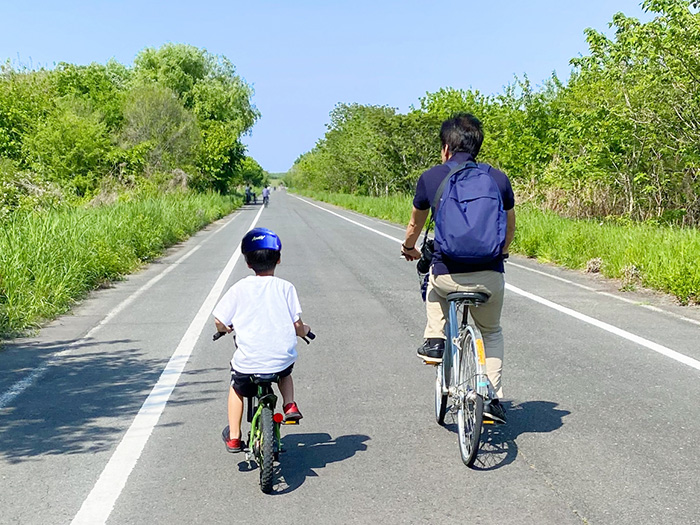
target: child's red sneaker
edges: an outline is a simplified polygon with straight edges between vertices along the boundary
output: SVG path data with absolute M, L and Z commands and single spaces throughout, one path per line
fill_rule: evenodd
M 294 402 L 289 403 L 283 407 L 284 413 L 284 422 L 293 421 L 299 421 L 303 417 L 298 408 L 297 404 Z
M 235 453 L 240 452 L 244 449 L 244 445 L 243 441 L 239 438 L 235 439 L 230 439 L 230 435 L 229 426 L 226 426 L 222 432 L 222 438 L 225 444 L 227 451 L 231 453 Z

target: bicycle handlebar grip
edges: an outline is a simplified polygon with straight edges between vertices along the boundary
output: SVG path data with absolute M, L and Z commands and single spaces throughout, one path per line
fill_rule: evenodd
M 313 332 L 309 331 L 306 335 L 301 338 L 305 341 L 307 345 L 311 343 L 310 342 L 309 340 L 311 340 L 315 339 L 316 335 Z

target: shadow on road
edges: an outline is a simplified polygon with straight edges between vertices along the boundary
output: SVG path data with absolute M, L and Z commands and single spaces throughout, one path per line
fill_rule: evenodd
M 60 357 L 37 381 L 6 408 L 0 411 L 0 460 L 15 464 L 38 459 L 47 455 L 96 453 L 108 449 L 118 442 L 124 431 L 124 417 L 133 418 L 162 372 L 168 359 L 146 359 L 137 342 L 130 340 L 86 341 L 72 347 L 75 353 Z M 197 374 L 187 375 L 185 379 L 195 380 Z M 52 344 L 52 350 L 59 350 Z
M 484 426 L 479 453 L 473 467 L 476 470 L 494 470 L 505 466 L 511 463 L 516 459 L 518 451 L 516 440 L 521 434 L 530 433 L 545 433 L 555 431 L 563 426 L 563 418 L 571 413 L 569 411 L 557 408 L 557 403 L 546 401 L 529 401 L 518 404 L 504 402 L 508 418 L 508 424 L 500 426 Z M 453 432 L 457 432 L 456 422 L 444 425 L 447 429 Z
M 370 440 L 369 436 L 356 434 L 340 436 L 334 439 L 328 433 L 311 433 L 309 434 L 288 434 L 282 438 L 282 444 L 285 451 L 280 457 L 280 464 L 277 469 L 277 476 L 278 482 L 273 493 L 277 495 L 290 493 L 300 487 L 308 477 L 318 477 L 316 470 L 323 468 L 328 464 L 346 460 L 359 452 L 367 449 L 366 441 Z M 242 462 L 238 464 L 240 470 L 248 470 L 247 462 Z

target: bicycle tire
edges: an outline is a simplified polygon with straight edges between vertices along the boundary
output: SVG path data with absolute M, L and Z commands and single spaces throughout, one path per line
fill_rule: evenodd
M 471 467 L 475 462 L 479 448 L 481 435 L 483 414 L 483 399 L 477 392 L 476 377 L 476 361 L 477 357 L 475 344 L 471 332 L 467 331 L 462 338 L 458 378 L 461 395 L 457 412 L 458 436 L 461 458 L 466 466 Z
M 262 492 L 268 494 L 272 492 L 273 482 L 273 467 L 275 447 L 274 424 L 272 410 L 268 407 L 263 407 L 260 417 L 261 441 L 259 451 L 260 456 L 259 460 L 260 474 L 260 485 Z
M 447 405 L 447 394 L 443 392 L 443 364 L 441 363 L 436 366 L 435 391 L 435 414 L 436 420 L 439 425 L 444 425 L 444 423 Z

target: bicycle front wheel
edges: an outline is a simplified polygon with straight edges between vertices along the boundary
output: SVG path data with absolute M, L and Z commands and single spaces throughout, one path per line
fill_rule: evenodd
M 259 457 L 260 477 L 260 485 L 262 492 L 268 494 L 272 492 L 273 482 L 273 467 L 275 447 L 274 423 L 272 410 L 268 407 L 263 407 L 260 417 L 261 439 Z
M 478 452 L 482 427 L 483 409 L 483 399 L 477 392 L 477 368 L 476 363 L 477 349 L 472 333 L 468 330 L 462 339 L 458 381 L 459 387 L 459 395 L 457 417 L 460 452 L 464 464 L 471 467 L 476 459 Z

